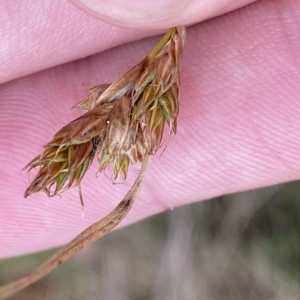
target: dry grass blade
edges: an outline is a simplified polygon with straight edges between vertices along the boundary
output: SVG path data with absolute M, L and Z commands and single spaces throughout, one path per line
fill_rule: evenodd
M 120 203 L 116 206 L 114 210 L 102 219 L 93 224 L 81 233 L 69 243 L 60 250 L 34 271 L 25 277 L 0 288 L 0 298 L 5 298 L 12 295 L 40 279 L 49 273 L 58 266 L 83 248 L 99 239 L 119 224 L 129 212 L 134 202 L 144 180 L 149 162 L 150 158 L 147 154 L 144 158 L 140 172 L 133 185 Z

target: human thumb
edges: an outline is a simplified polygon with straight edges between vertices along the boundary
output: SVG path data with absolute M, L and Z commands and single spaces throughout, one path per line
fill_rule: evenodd
M 164 28 L 181 25 L 186 25 L 199 22 L 206 19 L 231 11 L 246 5 L 256 0 L 150 0 L 99 0 L 68 0 L 72 3 L 89 14 L 109 23 L 124 27 L 139 28 L 144 29 L 149 28 Z

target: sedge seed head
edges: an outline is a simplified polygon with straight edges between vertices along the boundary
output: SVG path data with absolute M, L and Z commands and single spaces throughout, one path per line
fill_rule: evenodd
M 159 149 L 164 131 L 165 123 L 169 128 L 169 134 L 176 134 L 177 120 L 179 108 L 180 72 L 180 65 L 185 39 L 185 26 L 170 29 L 154 49 L 145 59 L 130 70 L 114 83 L 95 86 L 89 89 L 91 95 L 74 106 L 88 111 L 83 115 L 65 126 L 55 134 L 51 141 L 44 146 L 42 153 L 27 164 L 25 168 L 29 171 L 35 167 L 39 167 L 39 171 L 25 192 L 25 197 L 35 192 L 44 191 L 49 196 L 53 196 L 79 184 L 96 156 L 99 161 L 99 171 L 103 171 L 108 165 L 112 165 L 112 176 L 115 181 L 120 177 L 126 178 L 129 166 L 131 164 L 143 161 L 145 155 L 153 155 Z

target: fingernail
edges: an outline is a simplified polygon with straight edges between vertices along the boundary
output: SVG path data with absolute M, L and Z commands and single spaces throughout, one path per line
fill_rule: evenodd
M 119 26 L 135 28 L 141 28 L 145 29 L 150 28 L 165 28 L 182 25 L 186 25 L 199 22 L 205 19 L 210 18 L 219 14 L 224 10 L 228 11 L 231 5 L 234 9 L 234 5 L 238 7 L 254 1 L 255 0 L 150 0 L 109 0 L 68 0 L 72 3 L 86 12 L 102 20 Z

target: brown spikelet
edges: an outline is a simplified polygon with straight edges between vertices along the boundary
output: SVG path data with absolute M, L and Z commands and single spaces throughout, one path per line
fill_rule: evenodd
M 89 89 L 91 93 L 88 98 L 78 103 L 75 107 L 89 111 L 77 119 L 71 122 L 56 133 L 51 141 L 44 146 L 43 152 L 29 163 L 25 168 L 29 170 L 36 167 L 41 168 L 25 192 L 25 197 L 39 191 L 44 191 L 49 196 L 53 196 L 79 184 L 95 157 L 99 157 L 99 171 L 103 171 L 111 163 L 113 167 L 113 179 L 120 177 L 126 178 L 127 173 L 130 163 L 141 162 L 146 153 L 152 155 L 156 153 L 160 146 L 166 122 L 169 126 L 170 134 L 176 133 L 178 109 L 179 105 L 178 101 L 180 81 L 180 64 L 185 38 L 185 27 L 177 27 L 169 30 L 158 45 L 147 57 L 114 83 L 95 86 Z

